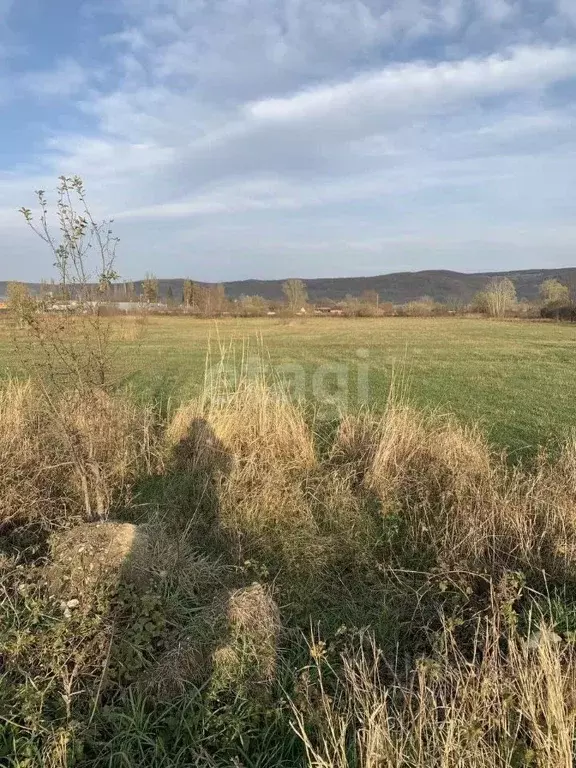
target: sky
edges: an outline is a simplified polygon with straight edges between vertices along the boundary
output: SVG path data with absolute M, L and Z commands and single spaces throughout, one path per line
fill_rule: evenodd
M 52 256 L 26 227 L 16 209 L 34 206 L 34 190 L 45 189 L 52 201 L 59 174 L 81 175 L 96 217 L 114 217 L 114 232 L 119 236 L 118 271 L 127 280 L 146 274 L 217 281 L 238 279 L 367 275 L 409 270 L 444 269 L 474 271 L 576 266 L 576 0 L 50 0 L 0 0 L 0 279 L 36 280 L 52 275 Z

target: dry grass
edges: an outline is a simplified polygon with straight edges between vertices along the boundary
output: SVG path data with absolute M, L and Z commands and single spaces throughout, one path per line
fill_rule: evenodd
M 144 338 L 149 322 L 149 318 L 144 312 L 140 315 L 130 315 L 114 317 L 112 325 L 112 336 L 115 342 L 142 342 Z
M 110 706 L 127 706 L 122 685 L 101 691 L 102 668 L 120 662 L 119 680 L 148 699 L 142 711 L 170 705 L 170 723 L 195 690 L 196 726 L 190 712 L 173 726 L 197 741 L 159 760 L 141 752 L 128 765 L 184 766 L 212 727 L 205 749 L 219 768 L 248 753 L 258 767 L 275 765 L 273 756 L 253 745 L 283 723 L 300 737 L 283 764 L 328 768 L 571 768 L 576 724 L 576 597 L 576 438 L 568 440 L 556 458 L 542 453 L 532 470 L 511 467 L 476 428 L 463 427 L 447 416 L 424 414 L 392 401 L 382 416 L 366 412 L 344 416 L 328 449 L 317 437 L 318 423 L 275 382 L 268 381 L 262 369 L 229 382 L 223 366 L 209 381 L 204 396 L 182 405 L 159 426 L 151 411 L 122 396 L 63 397 L 47 409 L 31 384 L 8 383 L 0 392 L 0 506 L 6 531 L 35 523 L 73 528 L 56 536 L 52 557 L 94 571 L 113 549 L 85 550 L 84 530 L 109 531 L 123 558 L 133 547 L 134 527 L 115 522 L 86 526 L 84 498 L 87 491 L 102 519 L 118 508 L 127 514 L 134 484 L 143 478 L 164 491 L 144 505 L 145 569 L 153 586 L 143 597 L 130 591 L 115 616 L 73 615 L 71 624 L 43 595 L 36 576 L 51 572 L 31 565 L 22 595 L 13 560 L 5 556 L 0 573 L 0 604 L 10 620 L 8 663 L 20 683 L 9 711 L 15 713 L 41 679 L 51 681 L 46 700 L 66 703 L 65 714 L 38 733 L 50 732 L 50 749 L 41 753 L 45 764 L 73 765 L 66 739 L 102 693 Z M 567 594 L 562 629 L 551 606 L 560 589 Z M 301 638 L 312 628 L 316 639 L 303 669 Z M 248 721 L 257 728 L 249 749 L 244 737 Z M 390 642 L 382 625 L 403 625 Z M 243 747 L 235 753 L 223 749 L 227 739 Z M 22 633 L 23 615 L 37 622 Z M 153 726 L 147 719 L 137 749 Z M 56 656 L 63 637 L 67 656 Z M 31 658 L 37 667 L 29 671 L 22 660 Z M 91 739 L 95 726 L 91 720 L 84 737 Z M 211 514 L 210 537 L 202 516 Z M 181 518 L 170 518 L 174 506 L 180 506 Z M 76 677 L 65 693 L 70 668 Z M 6 573 L 12 586 L 1 587 Z
M 343 657 L 336 693 L 329 693 L 323 680 L 327 675 L 326 665 L 319 661 L 314 664 L 319 683 L 294 705 L 297 730 L 305 745 L 310 768 L 437 768 L 513 768 L 520 766 L 571 768 L 575 756 L 573 742 L 576 719 L 574 688 L 576 681 L 576 659 L 573 648 L 561 642 L 547 626 L 541 626 L 537 643 L 530 643 L 514 633 L 504 633 L 508 644 L 503 652 L 503 632 L 497 618 L 493 617 L 486 627 L 480 627 L 470 656 L 463 655 L 451 628 L 444 628 L 438 653 L 433 657 L 420 659 L 408 678 L 390 672 L 389 664 L 370 638 L 362 637 L 354 652 Z M 309 726 L 310 709 L 320 713 L 321 726 L 312 733 Z
M 246 537 L 265 545 L 273 541 L 282 546 L 283 531 L 299 532 L 303 536 L 313 537 L 315 528 L 305 496 L 303 481 L 317 466 L 312 428 L 306 422 L 300 409 L 280 386 L 270 386 L 262 369 L 231 384 L 223 367 L 211 380 L 202 398 L 182 405 L 175 413 L 167 431 L 169 443 L 173 445 L 177 462 L 215 477 L 218 483 L 218 519 L 221 530 L 235 538 L 240 552 Z
M 0 390 L 0 525 L 13 527 L 27 524 L 66 525 L 75 520 L 86 519 L 87 500 L 95 518 L 104 520 L 114 505 L 126 502 L 134 479 L 140 474 L 150 473 L 156 460 L 156 441 L 152 408 L 137 407 L 126 397 L 96 393 L 86 397 L 64 394 L 48 404 L 42 393 L 29 382 L 7 382 Z
M 478 428 L 463 428 L 448 417 L 428 416 L 392 403 L 380 419 L 368 414 L 344 417 L 332 451 L 332 460 L 349 468 L 361 485 L 375 492 L 382 503 L 382 514 L 400 516 L 405 528 L 405 534 L 413 549 L 430 552 L 437 564 L 495 575 L 506 569 L 546 571 L 558 578 L 573 578 L 576 561 L 576 529 L 573 511 L 576 498 L 576 445 L 571 438 L 554 461 L 542 452 L 535 472 L 509 468 L 503 455 L 493 452 Z
M 13 525 L 26 523 L 37 516 L 52 518 L 59 504 L 58 470 L 46 455 L 42 461 L 43 452 L 39 449 L 46 420 L 38 404 L 37 395 L 30 384 L 9 381 L 0 391 L 0 526 Z
M 279 611 L 270 590 L 258 583 L 240 589 L 226 590 L 216 581 L 217 571 L 212 563 L 211 583 L 203 595 L 206 605 L 187 626 L 185 632 L 171 648 L 161 655 L 144 681 L 144 688 L 162 699 L 170 699 L 185 692 L 195 685 L 208 687 L 214 696 L 224 690 L 249 691 L 252 697 L 268 691 L 276 675 L 280 626 Z

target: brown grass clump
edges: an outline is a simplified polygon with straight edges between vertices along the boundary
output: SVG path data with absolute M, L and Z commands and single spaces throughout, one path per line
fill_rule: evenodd
M 156 459 L 156 441 L 152 409 L 148 407 L 139 408 L 126 397 L 95 393 L 85 396 L 75 393 L 48 400 L 29 382 L 8 382 L 0 387 L 0 526 L 12 527 L 38 523 L 43 526 L 65 525 L 87 519 L 105 519 L 114 504 L 127 503 L 131 484 L 138 475 L 150 472 Z
M 256 682 L 263 683 L 273 681 L 276 671 L 280 618 L 278 608 L 269 591 L 257 582 L 248 587 L 232 592 L 228 598 L 226 614 L 230 633 L 229 642 L 215 651 L 214 660 L 218 676 L 229 675 L 233 669 L 246 664 L 249 668 L 249 674 Z
M 64 440 L 62 450 L 67 451 L 74 466 L 72 476 L 75 495 L 84 506 L 86 513 L 97 519 L 105 519 L 114 503 L 125 502 L 132 482 L 140 474 L 150 474 L 154 463 L 154 421 L 151 409 L 147 407 L 138 408 L 126 398 L 114 398 L 103 392 L 95 392 L 86 397 L 78 395 L 59 401 L 54 417 L 56 428 L 61 423 Z
M 38 402 L 38 396 L 29 382 L 9 381 L 0 387 L 0 527 L 20 525 L 36 518 L 54 517 L 60 503 L 59 479 L 62 471 L 62 460 L 50 461 L 53 456 L 44 454 L 41 445 L 46 419 Z
M 574 515 L 576 500 L 576 444 L 571 437 L 563 446 L 558 457 L 554 459 L 542 452 L 533 473 L 525 473 L 519 470 L 510 474 L 508 486 L 502 504 L 502 516 L 507 520 L 506 534 L 503 538 L 508 549 L 512 551 L 517 563 L 528 564 L 535 570 L 545 571 L 553 578 L 563 580 L 576 578 L 576 519 Z
M 144 313 L 137 315 L 118 316 L 114 318 L 112 325 L 112 336 L 115 341 L 135 343 L 142 340 L 146 332 L 149 320 L 148 316 Z
M 494 497 L 501 485 L 499 458 L 494 456 L 478 429 L 462 427 L 448 418 L 433 415 L 427 416 L 404 406 L 390 405 L 380 419 L 366 412 L 358 417 L 344 417 L 332 451 L 332 460 L 349 468 L 362 486 L 376 494 L 380 501 L 383 516 L 400 516 L 406 528 L 406 535 L 412 547 L 417 550 L 423 547 L 433 552 L 437 559 L 447 562 L 457 560 L 462 564 L 481 563 L 485 553 L 486 538 L 491 532 Z
M 199 687 L 209 685 L 214 694 L 225 690 L 262 692 L 275 678 L 278 655 L 278 640 L 280 629 L 279 610 L 268 589 L 257 582 L 249 587 L 214 595 L 212 600 L 195 618 L 175 645 L 160 657 L 154 668 L 147 673 L 144 688 L 163 699 L 170 698 L 185 692 L 190 685 Z
M 435 416 L 428 417 L 408 407 L 391 405 L 380 419 L 367 412 L 358 417 L 350 416 L 344 417 L 333 448 L 333 458 L 352 466 L 366 485 L 377 492 L 386 506 L 393 508 L 399 498 L 410 496 L 415 501 L 431 500 L 456 502 L 465 497 L 469 487 L 485 487 L 492 479 L 492 454 L 485 440 L 478 430 L 459 426 L 449 419 Z
M 174 414 L 167 433 L 178 465 L 187 464 L 188 468 L 218 477 L 218 517 L 221 530 L 235 539 L 241 556 L 246 538 L 265 547 L 284 545 L 280 531 L 289 531 L 310 537 L 314 536 L 315 524 L 305 498 L 304 481 L 316 465 L 313 434 L 298 405 L 294 404 L 283 390 L 270 387 L 262 376 L 251 378 L 243 376 L 232 389 L 223 377 L 218 377 L 202 400 L 185 404 Z
M 439 652 L 433 656 L 420 659 L 408 679 L 390 671 L 382 654 L 365 635 L 356 646 L 356 650 L 344 656 L 336 694 L 328 692 L 322 681 L 326 675 L 322 662 L 315 662 L 321 685 L 301 690 L 301 699 L 294 707 L 297 731 L 305 744 L 309 768 L 349 768 L 352 749 L 357 758 L 354 764 L 369 768 L 483 768 L 527 766 L 571 768 L 575 757 L 573 739 L 576 720 L 573 689 L 576 682 L 576 659 L 573 647 L 565 644 L 544 624 L 536 634 L 537 642 L 526 641 L 512 631 L 507 638 L 507 652 L 503 651 L 502 634 L 498 619 L 493 618 L 483 636 L 479 632 L 471 657 L 462 653 L 452 630 L 446 625 L 439 639 Z M 308 728 L 310 706 L 320 719 L 320 727 L 313 735 Z
M 542 453 L 536 472 L 508 468 L 504 457 L 493 452 L 477 428 L 462 427 L 449 418 L 425 415 L 404 407 L 390 406 L 381 419 L 368 413 L 344 417 L 333 448 L 331 461 L 350 470 L 359 486 L 375 493 L 381 502 L 382 515 L 400 518 L 406 543 L 412 551 L 430 555 L 437 565 L 498 575 L 505 569 L 544 571 L 561 578 L 573 578 L 576 573 L 576 525 L 573 511 L 576 500 L 576 448 L 573 440 L 568 441 L 556 461 Z

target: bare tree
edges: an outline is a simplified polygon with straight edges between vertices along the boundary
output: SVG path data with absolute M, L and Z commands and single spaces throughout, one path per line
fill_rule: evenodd
M 517 300 L 516 289 L 512 281 L 507 278 L 493 278 L 488 284 L 483 294 L 487 310 L 490 315 L 494 317 L 502 317 L 514 307 Z
M 299 279 L 290 279 L 283 283 L 282 288 L 283 292 L 286 297 L 289 307 L 292 312 L 296 312 L 307 303 L 308 297 L 306 287 L 303 281 Z

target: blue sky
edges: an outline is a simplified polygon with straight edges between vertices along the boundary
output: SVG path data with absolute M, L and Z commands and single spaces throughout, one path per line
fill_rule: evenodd
M 53 190 L 58 174 L 81 174 L 98 216 L 113 216 L 120 237 L 119 270 L 124 278 L 138 278 L 148 271 L 164 277 L 186 276 L 209 280 L 375 274 L 394 271 L 445 268 L 466 271 L 576 266 L 576 0 L 51 0 L 0 0 L 0 279 L 37 279 L 51 275 L 51 259 L 20 221 L 15 209 L 33 204 L 34 189 Z

